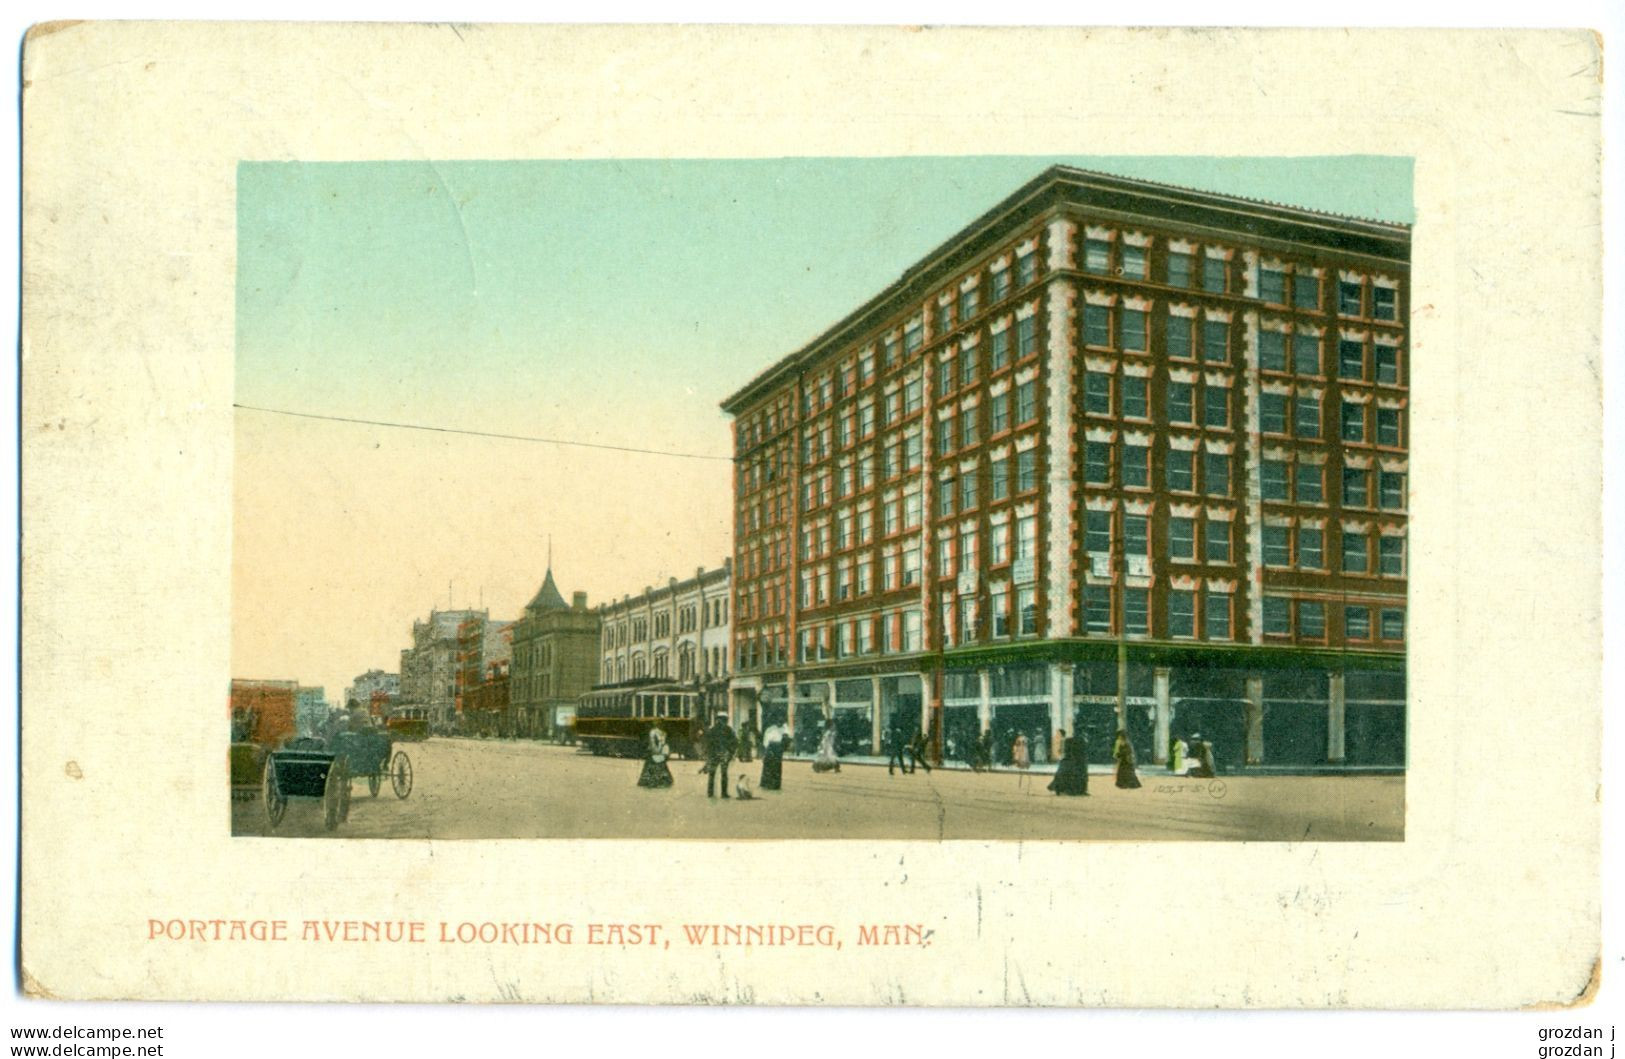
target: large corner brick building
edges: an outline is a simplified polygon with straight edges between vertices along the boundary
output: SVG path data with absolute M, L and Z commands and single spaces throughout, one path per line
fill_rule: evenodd
M 1396 766 L 1404 764 L 1409 228 L 1058 167 L 1034 178 L 809 345 L 780 361 L 723 403 L 736 432 L 733 713 L 791 724 L 801 748 L 833 721 L 844 753 L 877 753 L 891 733 L 924 727 L 944 756 L 959 757 L 988 728 L 1001 760 L 1018 732 L 1042 755 L 1057 730 L 1088 734 L 1094 760 L 1109 758 L 1112 731 L 1126 726 L 1142 760 L 1164 761 L 1170 737 L 1201 732 L 1227 767 L 1332 764 Z M 1128 660 L 1119 716 L 1119 657 Z

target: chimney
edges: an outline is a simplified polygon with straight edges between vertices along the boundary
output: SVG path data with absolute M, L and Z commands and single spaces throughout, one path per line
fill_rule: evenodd
M 584 611 L 587 607 L 587 593 L 583 591 L 577 591 L 573 593 L 572 602 L 572 609 L 576 611 Z

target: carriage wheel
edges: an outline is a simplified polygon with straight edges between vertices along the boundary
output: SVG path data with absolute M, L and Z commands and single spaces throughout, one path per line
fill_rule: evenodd
M 341 757 L 335 759 L 329 770 L 323 796 L 325 830 L 335 831 L 341 818 L 342 800 L 342 790 L 348 787 L 346 760 Z
M 273 759 L 268 757 L 265 763 L 262 782 L 263 793 L 268 829 L 275 830 L 285 815 L 287 804 L 287 799 L 280 789 Z
M 351 781 L 346 767 L 346 775 L 341 790 L 340 821 L 347 822 L 350 814 L 351 802 Z
M 370 796 L 376 798 L 381 787 L 382 779 L 380 772 L 375 769 L 367 778 Z
M 405 799 L 410 794 L 413 783 L 413 770 L 408 756 L 403 752 L 397 752 L 391 762 L 390 767 L 391 785 L 398 799 Z

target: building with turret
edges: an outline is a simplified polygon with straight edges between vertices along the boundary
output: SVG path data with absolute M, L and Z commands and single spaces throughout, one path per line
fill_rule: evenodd
M 548 568 L 541 586 L 511 628 L 511 658 L 508 692 L 513 734 L 523 737 L 563 740 L 568 734 L 579 696 L 593 686 L 598 672 L 600 616 L 588 607 L 586 592 L 576 592 L 567 604 Z

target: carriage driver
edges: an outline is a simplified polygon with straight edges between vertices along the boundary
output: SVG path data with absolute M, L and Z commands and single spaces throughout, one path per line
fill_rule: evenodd
M 727 722 L 725 715 L 719 711 L 705 737 L 705 752 L 708 769 L 708 797 L 715 797 L 717 774 L 721 772 L 721 797 L 729 800 L 728 768 L 737 748 L 737 737 Z

